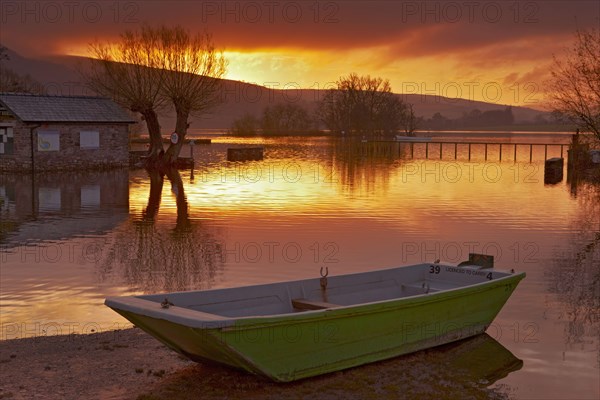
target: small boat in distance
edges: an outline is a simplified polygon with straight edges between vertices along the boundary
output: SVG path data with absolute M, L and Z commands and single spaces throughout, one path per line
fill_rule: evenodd
M 396 135 L 394 140 L 401 142 L 428 142 L 432 141 L 432 137 L 424 137 L 410 136 Z
M 107 298 L 105 304 L 180 354 L 199 362 L 217 362 L 265 376 L 280 382 L 291 381 L 340 370 L 444 344 L 483 333 L 491 323 L 525 274 L 495 270 L 489 258 L 470 255 L 469 260 L 456 266 L 436 262 L 328 277 L 326 273 L 319 278 L 224 289 Z

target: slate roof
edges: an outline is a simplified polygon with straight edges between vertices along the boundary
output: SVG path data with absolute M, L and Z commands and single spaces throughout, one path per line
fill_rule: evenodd
M 70 96 L 49 96 L 22 94 L 0 93 L 0 103 L 20 120 L 26 123 L 33 122 L 77 122 L 100 123 L 132 123 L 136 122 L 119 106 L 110 99 L 98 97 Z

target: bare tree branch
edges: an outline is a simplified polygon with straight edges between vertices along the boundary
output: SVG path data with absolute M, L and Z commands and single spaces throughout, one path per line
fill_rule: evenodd
M 117 102 L 132 111 L 140 113 L 145 118 L 151 140 L 150 159 L 158 161 L 162 165 L 171 164 L 177 160 L 189 126 L 189 117 L 207 112 L 221 101 L 220 90 L 227 63 L 222 53 L 215 49 L 211 36 L 207 33 L 194 35 L 180 26 L 172 27 L 163 26 L 156 28 L 145 26 L 139 31 L 125 31 L 116 44 L 91 44 L 90 49 L 94 59 L 88 69 L 81 72 L 92 88 L 98 93 L 112 98 Z M 157 110 L 166 105 L 171 105 L 175 110 L 177 119 L 175 129 L 179 141 L 171 144 L 163 156 L 163 148 Z
M 551 73 L 552 78 L 549 84 L 551 105 L 554 111 L 566 116 L 569 120 L 578 125 L 582 130 L 592 132 L 600 141 L 600 32 L 596 30 L 576 32 L 576 40 L 572 49 L 562 58 L 555 57 L 553 69 Z
M 42 84 L 38 82 L 29 75 L 20 75 L 11 69 L 4 66 L 0 62 L 0 92 L 17 93 L 42 94 L 44 93 L 44 88 Z
M 161 94 L 172 103 L 175 109 L 177 117 L 175 131 L 179 137 L 178 143 L 171 144 L 165 155 L 165 163 L 171 163 L 177 159 L 187 132 L 190 114 L 198 115 L 206 112 L 218 105 L 221 101 L 220 91 L 222 83 L 221 78 L 225 75 L 227 63 L 222 53 L 216 50 L 211 35 L 207 33 L 193 35 L 188 31 L 179 26 L 174 28 L 162 27 L 156 30 L 160 41 L 160 52 L 162 56 L 162 69 L 166 71 Z
M 111 98 L 124 107 L 142 115 L 146 122 L 150 139 L 150 159 L 157 159 L 162 150 L 162 141 L 160 127 L 158 120 L 157 110 L 165 105 L 165 99 L 161 96 L 161 92 L 164 73 L 162 69 L 162 56 L 159 51 L 159 42 L 156 30 L 149 27 L 144 27 L 139 31 L 127 31 L 120 35 L 119 41 L 114 44 L 104 44 L 98 43 L 90 44 L 89 48 L 93 58 L 87 68 L 80 67 L 80 72 L 89 85 L 96 93 Z

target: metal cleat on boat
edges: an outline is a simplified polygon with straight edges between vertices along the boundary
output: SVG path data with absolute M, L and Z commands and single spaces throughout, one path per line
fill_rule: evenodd
M 174 304 L 168 300 L 169 299 L 165 297 L 164 301 L 162 302 L 161 303 L 161 307 L 167 309 L 171 306 L 174 306 Z

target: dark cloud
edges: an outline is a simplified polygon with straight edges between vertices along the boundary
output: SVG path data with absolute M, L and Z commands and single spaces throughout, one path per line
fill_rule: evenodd
M 407 1 L 401 0 L 379 1 L 288 1 L 270 0 L 248 1 L 185 1 L 181 0 L 119 1 L 115 0 L 77 1 L 23 1 L 1 0 L 0 5 L 0 43 L 28 57 L 53 53 L 81 53 L 89 42 L 113 40 L 126 29 L 137 29 L 142 25 L 181 25 L 191 30 L 212 32 L 218 47 L 237 52 L 230 53 L 232 78 L 260 82 L 288 82 L 292 79 L 314 88 L 314 82 L 330 82 L 351 71 L 388 77 L 396 91 L 406 92 L 404 83 L 419 84 L 420 91 L 429 93 L 432 88 L 441 88 L 437 94 L 445 95 L 444 88 L 458 86 L 470 94 L 457 97 L 513 104 L 532 104 L 540 98 L 552 59 L 571 43 L 576 29 L 598 28 L 600 24 L 600 2 L 559 0 L 537 1 L 500 0 L 494 1 Z M 503 85 L 501 99 L 490 99 L 481 91 L 489 82 Z M 474 83 L 479 86 L 470 93 Z
M 142 23 L 155 24 L 180 24 L 192 30 L 207 30 L 213 32 L 218 45 L 234 49 L 281 48 L 336 50 L 389 45 L 393 53 L 403 56 L 431 56 L 515 41 L 524 38 L 566 34 L 575 30 L 600 25 L 600 3 L 595 1 L 374 1 L 159 1 L 74 1 L 70 2 L 50 1 L 17 1 L 3 0 L 0 4 L 0 41 L 27 54 L 56 51 L 68 43 L 85 43 L 97 38 L 113 38 L 126 29 L 134 29 Z

